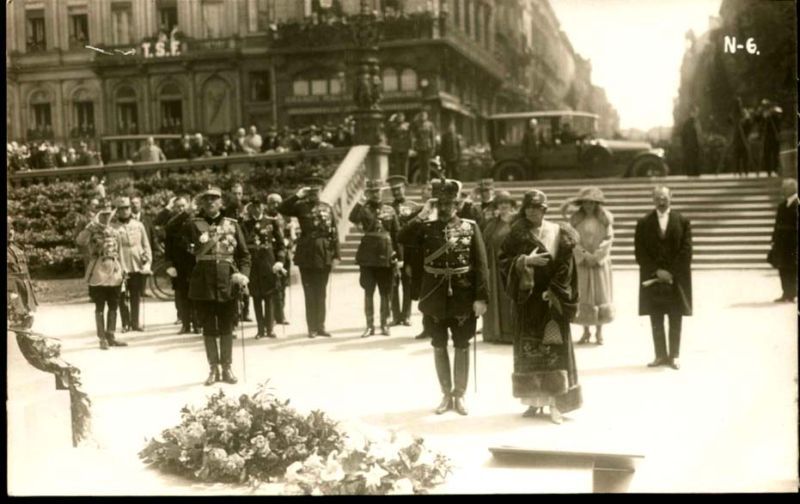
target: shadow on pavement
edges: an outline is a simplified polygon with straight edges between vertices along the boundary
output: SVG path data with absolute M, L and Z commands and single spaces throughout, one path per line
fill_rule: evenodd
M 648 368 L 645 362 L 644 364 L 598 368 L 588 368 L 578 369 L 579 378 L 582 376 L 619 376 L 642 375 L 654 374 L 663 371 L 673 371 L 665 365 L 657 368 Z
M 760 302 L 756 302 L 736 303 L 729 305 L 729 308 L 774 308 L 783 306 L 785 304 L 790 304 L 788 303 L 779 303 L 772 301 L 764 301 Z

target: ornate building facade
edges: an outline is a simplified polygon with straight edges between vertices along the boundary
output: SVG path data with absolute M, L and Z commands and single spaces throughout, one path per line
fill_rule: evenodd
M 253 124 L 259 127 L 336 123 L 356 109 L 352 97 L 354 70 L 350 16 L 359 13 L 360 0 L 18 0 L 7 5 L 7 123 L 9 140 L 51 139 L 62 142 L 115 135 L 200 132 L 214 136 Z M 470 143 L 486 141 L 486 117 L 497 112 L 569 107 L 568 97 L 576 75 L 575 55 L 547 0 L 368 0 L 369 7 L 379 14 L 382 105 L 387 114 L 403 111 L 409 118 L 424 108 L 442 128 L 451 120 Z M 581 83 L 578 89 L 590 89 L 590 83 Z

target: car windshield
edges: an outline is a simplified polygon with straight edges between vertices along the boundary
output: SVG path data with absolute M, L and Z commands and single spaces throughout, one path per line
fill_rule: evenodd
M 577 137 L 587 138 L 596 136 L 596 118 L 591 116 L 562 115 L 560 116 L 538 117 L 536 131 L 541 145 L 553 145 L 556 139 L 560 139 L 561 135 L 566 131 L 570 132 Z M 505 118 L 492 120 L 493 126 L 491 131 L 492 135 L 492 143 L 493 147 L 506 146 L 518 146 L 522 144 L 527 124 L 531 118 L 520 117 L 522 118 Z

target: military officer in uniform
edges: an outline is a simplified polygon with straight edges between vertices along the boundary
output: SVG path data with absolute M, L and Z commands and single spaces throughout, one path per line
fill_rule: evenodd
M 265 215 L 274 219 L 282 237 L 284 242 L 284 251 L 283 272 L 279 273 L 279 285 L 276 294 L 273 298 L 274 304 L 273 311 L 276 324 L 288 325 L 288 321 L 285 315 L 286 291 L 290 284 L 291 262 L 291 253 L 292 245 L 291 234 L 286 219 L 277 209 L 283 201 L 281 195 L 276 193 L 267 195 Z
M 485 225 L 490 219 L 494 218 L 497 210 L 497 206 L 494 200 L 494 181 L 490 178 L 483 178 L 478 184 L 476 191 L 480 201 L 477 206 L 479 210 L 480 218 L 479 224 L 482 230 Z
M 258 327 L 256 338 L 276 338 L 274 331 L 274 297 L 280 286 L 279 275 L 285 273 L 283 262 L 285 246 L 283 236 L 277 219 L 264 214 L 262 203 L 257 197 L 246 206 L 246 218 L 242 225 L 243 230 L 251 256 L 251 266 L 249 288 L 249 292 L 253 300 L 256 319 Z
M 434 350 L 436 370 L 443 397 L 435 412 L 440 415 L 453 407 L 461 415 L 467 414 L 464 398 L 468 381 L 469 359 L 469 343 L 476 333 L 476 320 L 486 312 L 488 297 L 488 263 L 485 248 L 479 227 L 474 221 L 460 218 L 456 214 L 460 183 L 454 180 L 446 180 L 434 187 L 435 203 L 429 200 L 421 212 L 400 231 L 398 238 L 401 244 L 421 247 L 424 257 L 424 268 L 419 306 L 426 323 L 426 330 L 430 333 Z M 452 380 L 448 346 L 448 332 L 452 335 L 455 349 Z
M 210 370 L 206 385 L 221 381 L 232 384 L 238 382 L 231 369 L 234 320 L 237 311 L 236 304 L 246 291 L 250 269 L 250 256 L 243 233 L 237 220 L 222 216 L 222 191 L 218 188 L 210 188 L 201 195 L 201 215 L 193 218 L 184 228 L 185 240 L 195 257 L 196 263 L 192 271 L 189 283 L 189 297 L 196 305 L 201 315 L 205 348 Z M 220 363 L 223 371 L 220 377 Z
M 124 288 L 130 296 L 130 310 L 123 301 L 119 305 L 123 326 L 123 333 L 127 329 L 140 332 L 144 330 L 140 321 L 139 315 L 141 303 L 141 297 L 144 291 L 147 278 L 151 273 L 152 255 L 150 235 L 140 217 L 135 219 L 131 208 L 132 200 L 127 197 L 121 197 L 116 199 L 116 216 L 111 225 L 121 234 L 120 261 L 126 278 Z M 141 217 L 141 211 L 137 214 Z
M 37 301 L 29 274 L 27 258 L 23 250 L 15 242 L 15 237 L 12 228 L 13 223 L 11 217 L 7 217 L 7 306 L 8 314 L 7 319 L 12 327 L 30 329 L 33 323 L 32 313 L 36 311 Z
M 399 260 L 398 264 L 399 274 L 394 277 L 400 280 L 394 283 L 392 301 L 393 325 L 399 325 L 410 326 L 411 299 L 411 285 L 412 277 L 411 264 L 405 260 L 407 254 L 413 258 L 416 251 L 411 248 L 399 246 Z M 392 206 L 397 213 L 400 229 L 422 210 L 422 206 L 415 202 L 406 199 L 405 190 L 408 180 L 403 176 L 392 176 L 387 179 L 393 196 Z M 400 287 L 402 287 L 402 301 L 401 303 Z
M 171 216 L 164 226 L 165 234 L 165 258 L 168 262 L 167 273 L 171 278 L 181 324 L 180 334 L 192 333 L 192 324 L 196 333 L 200 331 L 200 324 L 196 316 L 197 312 L 189 298 L 189 279 L 195 264 L 195 256 L 189 252 L 189 244 L 184 241 L 183 230 L 192 217 L 189 212 L 189 202 L 187 196 L 179 196 L 174 199 L 172 207 L 175 214 Z
M 361 337 L 368 337 L 375 334 L 374 319 L 374 292 L 377 284 L 380 296 L 380 330 L 382 335 L 390 336 L 389 321 L 393 276 L 393 271 L 400 258 L 397 243 L 397 234 L 399 227 L 397 215 L 393 207 L 381 202 L 382 183 L 378 180 L 367 180 L 364 198 L 353 206 L 349 218 L 350 222 L 359 226 L 364 233 L 356 254 L 356 261 L 360 268 L 360 285 L 365 291 L 365 306 L 366 328 Z
M 287 217 L 296 217 L 299 223 L 301 234 L 296 244 L 295 263 L 299 268 L 304 292 L 308 337 L 313 338 L 317 336 L 329 337 L 332 335 L 325 328 L 327 289 L 330 273 L 340 259 L 339 243 L 336 219 L 332 207 L 327 203 L 320 201 L 319 196 L 325 181 L 317 176 L 308 180 L 307 185 L 288 198 L 278 207 L 278 211 Z

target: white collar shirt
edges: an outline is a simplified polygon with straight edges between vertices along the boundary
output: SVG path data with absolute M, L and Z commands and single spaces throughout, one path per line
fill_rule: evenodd
M 670 213 L 670 209 L 665 210 L 663 213 L 657 210 L 657 214 L 659 225 L 660 231 L 665 235 L 667 227 Z

